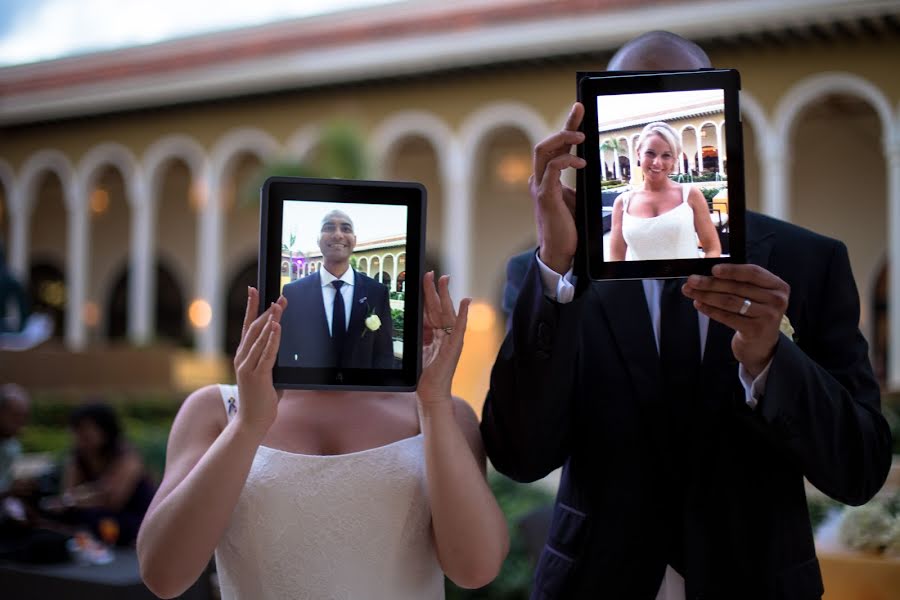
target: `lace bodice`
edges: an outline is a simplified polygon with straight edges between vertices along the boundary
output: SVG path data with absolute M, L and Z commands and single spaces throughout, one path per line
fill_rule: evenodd
M 622 224 L 622 234 L 627 245 L 626 260 L 660 260 L 694 258 L 699 258 L 698 241 L 694 226 L 693 211 L 687 201 L 690 187 L 682 185 L 683 202 L 676 207 L 654 217 L 645 218 L 629 215 L 628 208 L 633 192 L 627 192 L 624 201 Z
M 297 454 L 260 446 L 230 522 L 215 552 L 223 600 L 312 599 L 411 600 L 444 599 L 443 576 L 433 548 L 429 502 L 426 493 L 423 436 L 419 435 L 376 448 L 348 454 L 329 456 Z M 220 386 L 229 420 L 237 410 L 227 408 L 239 402 L 236 386 Z

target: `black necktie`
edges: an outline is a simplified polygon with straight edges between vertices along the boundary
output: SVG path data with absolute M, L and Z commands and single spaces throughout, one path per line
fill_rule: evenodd
M 663 398 L 660 407 L 660 417 L 664 419 L 664 440 L 667 492 L 672 495 L 667 500 L 669 534 L 667 548 L 667 561 L 675 570 L 684 575 L 685 484 L 689 474 L 685 468 L 689 453 L 691 414 L 699 390 L 698 381 L 700 362 L 700 342 L 697 312 L 690 299 L 680 292 L 685 279 L 674 279 L 665 281 L 660 297 L 660 339 L 659 343 Z
M 340 366 L 340 361 L 342 354 L 346 331 L 345 306 L 341 292 L 341 288 L 345 283 L 341 280 L 335 280 L 330 283 L 335 288 L 335 295 L 333 304 L 332 321 L 332 340 L 336 366 Z

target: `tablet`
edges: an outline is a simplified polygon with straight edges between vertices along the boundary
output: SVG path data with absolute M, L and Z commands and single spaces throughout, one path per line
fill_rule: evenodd
M 745 263 L 744 228 L 745 208 L 742 133 L 739 104 L 740 77 L 736 70 L 704 70 L 685 72 L 624 73 L 620 72 L 578 73 L 578 99 L 586 107 L 582 127 L 586 139 L 577 149 L 588 165 L 578 173 L 576 188 L 576 217 L 579 235 L 578 271 L 593 280 L 684 277 L 693 274 L 709 274 L 713 265 L 723 262 Z
M 260 313 L 282 294 L 289 300 L 281 321 L 282 335 L 272 379 L 276 388 L 414 391 L 421 368 L 422 322 L 422 280 L 426 191 L 420 183 L 274 177 L 267 179 L 261 190 L 261 215 L 258 281 L 262 299 Z

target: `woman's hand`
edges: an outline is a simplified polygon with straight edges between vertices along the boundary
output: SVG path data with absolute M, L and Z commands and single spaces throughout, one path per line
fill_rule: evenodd
M 417 392 L 419 399 L 423 404 L 443 404 L 451 405 L 451 389 L 452 379 L 461 354 L 467 321 L 467 316 L 470 299 L 466 298 L 461 301 L 458 316 L 449 293 L 449 276 L 445 275 L 439 278 L 436 289 L 433 271 L 425 274 L 423 284 L 423 291 L 425 304 L 424 319 L 423 371 L 418 383 Z
M 272 381 L 272 369 L 276 359 L 281 337 L 280 320 L 288 301 L 282 296 L 261 315 L 255 319 L 259 305 L 259 292 L 254 288 L 248 288 L 248 300 L 240 344 L 235 355 L 234 363 L 241 401 L 239 405 L 237 418 L 240 423 L 260 435 L 264 435 L 274 421 L 277 413 L 277 406 L 280 396 L 274 389 Z

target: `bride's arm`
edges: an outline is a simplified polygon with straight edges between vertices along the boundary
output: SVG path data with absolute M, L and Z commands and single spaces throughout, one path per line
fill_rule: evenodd
M 209 386 L 195 392 L 185 401 L 176 418 L 170 433 L 164 478 L 145 516 L 137 540 L 137 550 L 142 578 L 151 591 L 163 598 L 176 597 L 192 585 L 205 569 L 227 525 L 244 485 L 257 449 L 276 414 L 277 398 L 271 382 L 271 367 L 274 362 L 280 338 L 279 319 L 283 305 L 275 304 L 250 325 L 251 316 L 256 314 L 257 295 L 253 289 L 248 306 L 243 338 L 235 359 L 241 400 L 237 417 L 226 425 L 225 411 L 217 387 Z
M 437 555 L 444 573 L 460 587 L 476 588 L 486 585 L 496 577 L 509 550 L 509 539 L 506 521 L 485 479 L 485 456 L 476 416 L 470 407 L 450 394 L 452 378 L 461 352 L 468 311 L 468 300 L 461 301 L 458 319 L 449 296 L 447 276 L 439 281 L 440 297 L 435 290 L 432 273 L 428 273 L 424 280 L 426 341 L 429 355 L 422 361 L 426 364 L 417 389 L 424 434 L 427 483 Z M 441 330 L 445 327 L 453 328 L 452 333 L 446 334 Z
M 509 550 L 509 539 L 506 521 L 485 479 L 485 456 L 476 416 L 471 407 L 461 400 L 448 398 L 443 403 L 422 403 L 428 489 L 432 514 L 432 523 L 439 561 L 445 574 L 459 586 L 467 588 L 477 588 L 489 584 L 497 575 Z

